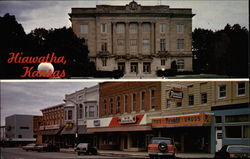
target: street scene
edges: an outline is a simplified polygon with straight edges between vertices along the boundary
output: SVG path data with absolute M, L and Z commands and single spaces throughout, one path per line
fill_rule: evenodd
M 123 82 L 102 82 L 98 83 L 70 82 L 60 83 L 56 82 L 32 83 L 13 83 L 5 82 L 1 84 L 3 91 L 2 96 L 4 103 L 2 114 L 5 118 L 2 123 L 6 122 L 1 128 L 1 143 L 5 157 L 14 155 L 18 152 L 22 155 L 34 155 L 40 157 L 51 153 L 52 155 L 70 153 L 64 156 L 94 157 L 104 156 L 108 157 L 151 158 L 166 157 L 189 158 L 208 158 L 226 155 L 231 152 L 223 154 L 220 149 L 234 150 L 239 149 L 237 156 L 249 155 L 249 107 L 249 83 L 246 79 L 237 81 L 181 81 Z M 61 96 L 57 101 L 61 101 L 59 104 L 44 106 L 44 102 L 53 101 L 56 96 Z M 19 100 L 8 100 L 14 94 L 23 99 L 21 104 Z M 52 89 L 60 91 L 55 96 L 51 96 Z M 25 105 L 23 110 L 18 111 L 17 101 L 19 105 Z M 12 152 L 10 147 L 18 149 Z M 37 115 L 29 114 L 36 111 Z M 36 97 L 42 97 L 38 101 Z M 69 92 L 64 95 L 63 91 Z M 80 85 L 84 89 L 79 89 Z

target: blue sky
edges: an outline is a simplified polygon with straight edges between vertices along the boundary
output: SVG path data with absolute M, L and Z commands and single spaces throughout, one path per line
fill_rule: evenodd
M 6 13 L 9 13 L 15 15 L 19 23 L 21 23 L 27 33 L 36 28 L 43 27 L 47 29 L 53 28 L 57 28 L 65 26 L 69 27 L 71 24 L 69 18 L 68 13 L 70 13 L 72 7 L 94 7 L 97 5 L 105 4 L 116 5 L 123 5 L 127 4 L 132 0 L 110 0 L 106 1 L 102 0 L 80 0 L 76 1 L 66 0 L 61 1 L 0 1 L 0 16 L 2 16 Z M 248 0 L 136 0 L 139 4 L 144 5 L 168 5 L 172 8 L 192 8 L 194 14 L 196 14 L 193 18 L 193 29 L 199 27 L 207 29 L 218 30 L 223 29 L 227 23 L 232 25 L 237 23 L 249 29 L 248 18 L 249 13 L 248 8 Z

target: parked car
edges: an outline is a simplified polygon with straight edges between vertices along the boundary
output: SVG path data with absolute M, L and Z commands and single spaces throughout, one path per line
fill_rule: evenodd
M 35 146 L 38 144 L 32 143 L 28 144 L 27 145 L 22 147 L 24 149 L 22 150 L 30 151 L 28 150 L 34 151 L 35 150 Z
M 51 144 L 43 143 L 44 144 L 40 144 L 35 146 L 35 150 L 39 152 L 43 151 L 50 152 L 57 152 L 61 149 L 59 147 Z
M 216 151 L 214 158 L 250 158 L 250 146 L 244 145 L 224 145 L 217 153 Z
M 161 137 L 153 137 L 152 140 L 151 144 L 148 145 L 148 152 L 149 156 L 151 159 L 156 158 L 175 158 L 176 152 L 176 147 L 173 140 L 171 138 Z
M 75 151 L 75 153 L 76 151 L 79 156 L 81 153 L 88 154 L 96 155 L 97 153 L 97 148 L 92 146 L 90 145 L 92 144 L 86 143 L 80 143 L 76 146 Z

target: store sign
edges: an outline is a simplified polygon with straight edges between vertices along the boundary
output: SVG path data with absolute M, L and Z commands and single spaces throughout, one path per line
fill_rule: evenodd
M 126 116 L 122 116 L 120 119 L 120 124 L 124 124 L 135 123 L 136 121 L 136 117 L 132 115 L 128 115 Z
M 181 91 L 177 91 L 171 90 L 169 94 L 169 96 L 170 98 L 181 99 L 183 98 L 183 92 Z
M 166 117 L 154 119 L 152 119 L 152 126 L 155 127 L 170 127 L 187 126 L 201 126 L 205 124 L 210 124 L 211 122 L 211 116 L 210 114 L 200 113 L 201 114 L 187 115 L 171 117 Z
M 100 120 L 94 120 L 93 122 L 94 126 L 100 126 Z
M 66 129 L 72 129 L 73 127 L 73 123 L 71 122 L 67 122 L 65 125 Z
M 44 126 L 45 130 L 58 129 L 60 128 L 60 125 L 48 125 Z

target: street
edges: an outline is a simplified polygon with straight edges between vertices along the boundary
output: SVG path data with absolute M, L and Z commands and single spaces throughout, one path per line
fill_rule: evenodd
M 54 152 L 43 152 L 29 151 L 27 152 L 23 150 L 20 148 L 1 148 L 1 159 L 63 159 L 86 158 L 117 158 L 117 157 L 113 157 L 97 155 L 83 155 L 79 156 L 76 154 L 72 153 Z M 124 157 L 118 157 L 120 158 L 126 158 Z

